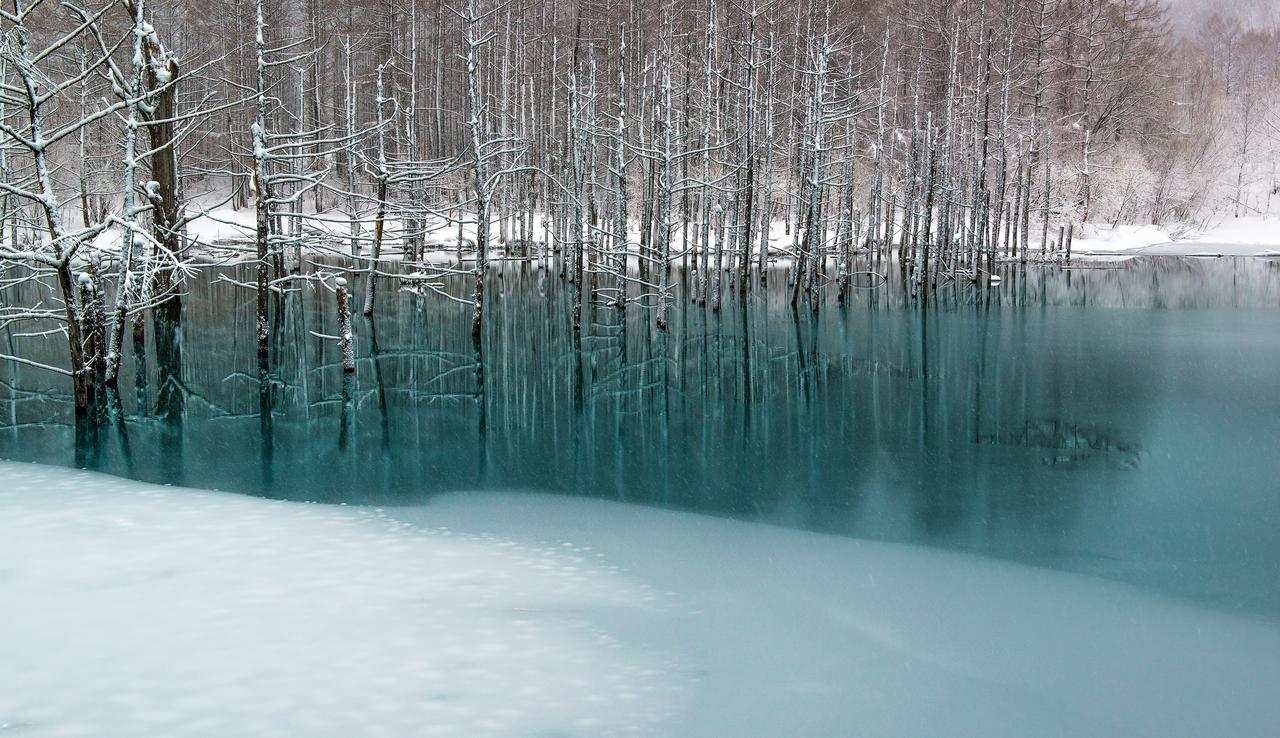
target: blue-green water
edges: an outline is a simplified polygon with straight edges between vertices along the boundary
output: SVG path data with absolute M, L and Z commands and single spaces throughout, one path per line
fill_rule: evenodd
M 857 291 L 844 307 L 829 295 L 821 312 L 793 309 L 781 270 L 741 301 L 731 294 L 720 311 L 692 304 L 677 290 L 667 334 L 643 310 L 597 306 L 579 337 L 570 319 L 574 290 L 552 271 L 512 262 L 494 270 L 482 350 L 472 348 L 469 307 L 433 295 L 384 289 L 375 322 L 356 318 L 358 372 L 344 379 L 335 343 L 318 335 L 336 333 L 332 294 L 310 285 L 273 304 L 273 352 L 263 374 L 254 355 L 252 292 L 211 278 L 193 284 L 185 305 L 181 368 L 174 377 L 158 371 L 154 341 L 129 361 L 122 392 L 127 419 L 77 456 L 64 378 L 14 364 L 0 365 L 0 457 L 82 465 L 139 479 L 318 502 L 413 504 L 442 491 L 489 488 L 547 490 L 666 506 L 832 533 L 954 548 L 1120 580 L 1227 609 L 1280 618 L 1280 265 L 1274 260 L 1160 258 L 1129 261 L 1104 269 L 1008 268 L 1000 286 L 946 285 L 922 309 L 896 283 Z M 61 361 L 59 340 L 7 336 L 12 352 L 50 363 Z

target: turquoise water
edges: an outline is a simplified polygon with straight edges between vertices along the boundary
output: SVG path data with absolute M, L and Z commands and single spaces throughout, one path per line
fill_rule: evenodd
M 999 287 L 946 284 L 922 308 L 902 289 L 892 268 L 887 285 L 857 290 L 843 307 L 830 295 L 819 313 L 793 308 L 782 270 L 717 312 L 684 299 L 680 275 L 668 333 L 657 333 L 643 310 L 597 306 L 576 336 L 570 318 L 574 289 L 550 270 L 510 262 L 495 269 L 481 351 L 469 339 L 470 308 L 434 295 L 383 289 L 376 321 L 355 320 L 359 371 L 344 378 L 335 343 L 318 335 L 336 333 L 331 293 L 310 285 L 275 300 L 273 357 L 261 368 L 254 357 L 252 292 L 211 278 L 193 284 L 185 306 L 181 363 L 164 371 L 153 344 L 129 360 L 121 392 L 126 419 L 77 449 L 64 378 L 12 364 L 0 365 L 0 457 L 88 467 L 146 480 L 298 500 L 368 504 L 413 504 L 445 491 L 500 488 L 598 496 L 852 536 L 925 544 L 1106 577 L 1226 609 L 1280 618 L 1280 264 L 1263 260 L 1160 257 L 1086 269 L 1009 266 Z M 15 352 L 45 362 L 60 362 L 59 342 L 7 336 Z

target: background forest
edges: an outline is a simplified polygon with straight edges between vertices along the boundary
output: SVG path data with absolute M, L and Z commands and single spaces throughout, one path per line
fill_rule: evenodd
M 1262 11 L 1239 11 L 1246 20 L 1183 10 L 1172 16 L 1159 0 L 992 0 L 873 2 L 621 2 L 473 3 L 263 0 L 266 47 L 279 50 L 267 70 L 269 125 L 279 134 L 329 130 L 329 138 L 353 134 L 354 163 L 341 155 L 303 163 L 306 169 L 325 169 L 339 189 L 350 166 L 361 194 L 376 187 L 360 164 L 376 158 L 377 78 L 382 69 L 387 158 L 392 163 L 466 155 L 469 148 L 467 38 L 483 39 L 473 53 L 486 136 L 511 140 L 507 156 L 555 178 L 571 165 L 569 133 L 585 137 L 596 154 L 584 177 L 597 183 L 596 206 L 605 208 L 618 110 L 624 108 L 629 187 L 637 197 L 645 184 L 645 148 L 661 137 L 663 96 L 669 87 L 673 149 L 683 179 L 696 178 L 706 148 L 716 170 L 773 155 L 774 216 L 801 190 L 816 78 L 827 87 L 821 118 L 832 129 L 828 168 L 847 158 L 854 177 L 865 181 L 886 167 L 884 191 L 901 190 L 913 132 L 930 116 L 947 131 L 954 162 L 985 144 L 990 180 L 999 179 L 997 150 L 1015 167 L 1019 148 L 1029 150 L 1032 170 L 1046 160 L 1056 173 L 1049 207 L 1057 217 L 1088 221 L 1160 222 L 1263 212 L 1274 197 L 1280 62 L 1276 33 Z M 255 74 L 255 4 L 247 0 L 149 0 L 145 14 L 185 70 L 199 70 L 179 88 L 180 107 L 236 104 L 193 121 L 179 152 L 184 180 L 250 173 Z M 89 126 L 89 195 L 119 199 L 118 125 L 108 119 Z M 38 37 L 70 25 L 76 17 L 46 2 L 29 22 Z M 69 89 L 59 113 L 75 114 L 81 92 L 98 99 L 106 82 L 91 76 L 84 89 Z M 69 146 L 57 183 L 74 190 L 79 175 Z M 501 189 L 544 188 L 512 177 Z M 339 206 L 316 187 L 321 210 Z M 74 65 L 81 53 L 66 47 L 64 65 Z M 108 13 L 105 23 L 123 25 L 128 16 Z M 825 54 L 824 71 L 812 63 Z
M 222 247 L 256 265 L 258 355 L 270 353 L 269 296 L 296 280 L 321 279 L 348 312 L 346 279 L 310 260 L 318 252 L 348 257 L 347 269 L 368 273 L 361 306 L 370 315 L 382 275 L 475 307 L 471 333 L 479 340 L 488 260 L 495 247 L 507 258 L 560 255 L 560 275 L 579 287 L 572 320 L 576 330 L 587 304 L 642 305 L 664 329 L 673 263 L 693 270 L 693 299 L 718 309 L 725 290 L 742 290 L 777 255 L 792 260 L 793 305 L 804 295 L 816 311 L 824 284 L 844 293 L 894 259 L 922 300 L 941 278 L 985 280 L 1000 259 L 1069 260 L 1073 238 L 1124 224 L 1156 225 L 1173 235 L 1228 218 L 1265 216 L 1280 206 L 1280 34 L 1263 7 L 1226 17 L 1179 10 L 1178 29 L 1159 0 L 909 0 L 902 2 L 666 0 L 662 2 L 323 2 L 319 0 L 123 0 L 86 4 L 16 1 L 2 13 L 0 215 L 7 289 L 47 277 L 51 300 L 2 308 L 5 326 L 36 319 L 40 335 L 66 334 L 70 369 L 79 407 L 116 380 L 127 324 L 154 306 L 160 323 L 179 323 L 181 286 L 195 257 Z M 407 273 L 386 271 L 389 257 L 420 265 Z M 472 282 L 465 294 L 444 285 L 458 275 Z

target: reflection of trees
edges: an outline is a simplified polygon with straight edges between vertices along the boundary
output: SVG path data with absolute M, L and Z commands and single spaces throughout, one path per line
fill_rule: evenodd
M 331 300 L 312 285 L 281 295 L 275 306 L 276 344 L 269 364 L 258 364 L 252 338 L 253 306 L 230 282 L 194 283 L 177 325 L 153 328 L 149 358 L 138 357 L 134 397 L 125 394 L 115 440 L 93 439 L 84 447 L 99 467 L 148 479 L 314 500 L 404 501 L 441 491 L 477 487 L 533 488 L 622 498 L 863 535 L 899 537 L 884 509 L 896 510 L 916 534 L 981 546 L 1013 528 L 1037 527 L 1061 536 L 1093 490 L 1141 460 L 1144 426 L 1157 397 L 1120 336 L 1105 336 L 1107 312 L 1074 310 L 1086 306 L 1275 305 L 1280 271 L 1258 262 L 1158 259 L 1103 269 L 1009 271 L 1002 286 L 985 292 L 960 283 L 942 283 L 925 310 L 912 305 L 892 268 L 884 288 L 849 291 L 844 309 L 792 311 L 782 277 L 772 291 L 730 296 L 718 313 L 677 299 L 666 333 L 655 333 L 645 315 L 600 304 L 584 312 L 580 334 L 569 319 L 576 292 L 553 273 L 512 264 L 496 266 L 482 343 L 472 343 L 468 308 L 406 291 L 387 295 L 386 311 L 356 326 L 357 372 L 344 376 L 336 345 L 317 336 L 336 332 Z M 70 449 L 68 397 L 51 392 L 36 373 L 9 364 L 0 378 L 0 448 L 17 457 L 37 439 L 62 438 L 60 449 Z M 1082 344 L 1103 350 L 1080 356 Z
M 1132 469 L 1137 467 L 1143 454 L 1142 445 L 1117 438 L 1108 427 L 1089 424 L 1081 424 L 1058 418 L 1044 418 L 1026 421 L 1023 427 L 980 436 L 979 442 L 1042 450 L 1041 462 L 1049 467 L 1100 461 L 1114 468 Z

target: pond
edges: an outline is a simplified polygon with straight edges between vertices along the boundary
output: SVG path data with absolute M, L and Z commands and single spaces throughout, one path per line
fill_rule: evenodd
M 687 278 L 677 271 L 668 332 L 658 332 L 646 311 L 597 304 L 576 334 L 570 318 L 575 292 L 552 265 L 502 261 L 493 267 L 481 351 L 472 346 L 468 305 L 387 285 L 373 321 L 356 317 L 357 372 L 341 371 L 333 294 L 313 282 L 273 300 L 271 358 L 261 366 L 255 354 L 252 293 L 232 283 L 248 277 L 234 268 L 206 269 L 185 297 L 180 360 L 160 363 L 150 328 L 144 351 L 127 359 L 122 387 L 124 422 L 77 443 L 66 378 L 12 362 L 0 367 L 0 457 L 91 468 L 137 479 L 287 499 L 350 504 L 416 504 L 444 491 L 501 489 L 588 495 L 856 537 L 924 544 L 1114 579 L 1228 610 L 1280 619 L 1280 277 L 1280 263 L 1261 259 L 1156 257 L 1070 268 L 1008 265 L 999 285 L 943 284 L 923 307 L 912 299 L 891 267 L 886 283 L 863 284 L 843 306 L 829 295 L 820 311 L 793 308 L 783 268 L 740 298 L 731 291 L 719 311 L 686 300 Z M 62 363 L 60 339 L 13 336 L 9 351 L 45 363 Z

